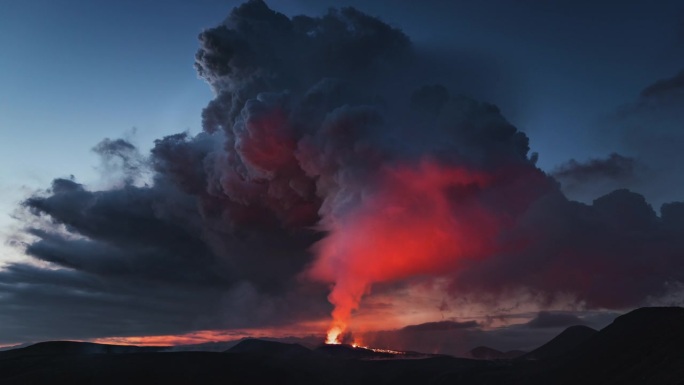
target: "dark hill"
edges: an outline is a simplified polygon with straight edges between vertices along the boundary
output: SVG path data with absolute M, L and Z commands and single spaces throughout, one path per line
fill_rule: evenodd
M 504 357 L 504 353 L 498 350 L 491 348 L 483 346 L 479 346 L 474 348 L 468 352 L 468 356 L 472 358 L 479 359 L 484 359 L 488 360 L 495 359 L 500 359 Z
M 576 326 L 572 326 L 566 329 L 547 343 L 529 353 L 528 353 L 520 357 L 523 359 L 541 360 L 560 356 L 571 351 L 597 333 L 596 330 L 587 326 L 578 325 Z
M 342 385 L 346 384 L 399 385 L 403 384 L 518 385 L 576 384 L 591 385 L 684 384 L 684 308 L 646 308 L 634 311 L 618 318 L 610 325 L 564 353 L 537 360 L 477 360 L 448 357 L 431 357 L 408 352 L 394 354 L 347 346 L 322 346 L 312 352 L 301 346 L 257 340 L 244 341 L 228 353 L 188 352 L 158 352 L 151 348 L 131 347 L 65 342 L 50 342 L 0 353 L 0 385 L 10 385 L 67 383 L 108 385 L 161 383 L 165 385 L 182 384 L 323 384 Z M 558 336 L 569 339 L 577 329 L 572 328 Z
M 616 318 L 613 323 L 591 337 L 563 358 L 562 362 L 556 362 L 557 367 L 551 372 L 556 384 L 684 384 L 684 308 L 674 307 L 664 308 L 641 308 Z
M 479 346 L 469 351 L 467 355 L 470 358 L 485 360 L 492 360 L 513 359 L 525 354 L 525 352 L 521 351 L 515 350 L 504 352 L 489 347 L 483 346 Z
M 312 351 L 302 345 L 289 343 L 285 343 L 256 339 L 246 339 L 226 351 L 226 353 L 263 355 L 262 356 L 285 358 L 303 357 L 311 355 Z
M 65 341 L 49 341 L 34 344 L 29 346 L 0 352 L 0 359 L 5 358 L 25 356 L 65 355 L 103 354 L 151 353 L 160 352 L 169 348 L 167 347 L 144 347 L 129 345 L 112 345 L 83 342 Z
M 508 351 L 504 352 L 504 359 L 512 359 L 520 357 L 527 353 L 526 351 L 518 350 L 510 350 L 512 351 Z

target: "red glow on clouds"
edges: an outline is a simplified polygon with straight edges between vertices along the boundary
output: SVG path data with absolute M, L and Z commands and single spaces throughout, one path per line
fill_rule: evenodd
M 383 169 L 376 187 L 365 192 L 360 204 L 341 215 L 337 214 L 330 222 L 330 234 L 313 247 L 318 257 L 310 272 L 313 278 L 332 283 L 333 287 L 328 299 L 334 305 L 327 343 L 341 342 L 349 323 L 352 312 L 357 309 L 363 296 L 369 292 L 373 283 L 394 281 L 423 274 L 437 274 L 456 269 L 464 258 L 476 258 L 491 252 L 499 226 L 496 216 L 490 214 L 478 200 L 479 193 L 491 181 L 488 175 L 458 167 L 439 165 L 428 160 L 415 167 L 400 167 Z
M 117 345 L 157 346 L 191 345 L 196 344 L 200 344 L 210 342 L 227 341 L 245 336 L 238 334 L 232 336 L 218 331 L 199 331 L 191 333 L 180 335 L 135 336 L 123 337 L 104 337 L 95 339 L 90 342 Z
M 271 177 L 275 170 L 286 167 L 288 163 L 294 163 L 295 159 L 293 155 L 296 144 L 291 138 L 290 130 L 286 128 L 287 116 L 281 109 L 275 109 L 268 114 L 258 113 L 257 117 L 252 117 L 245 122 L 246 127 L 237 132 L 235 145 L 236 149 L 248 166 L 267 177 Z
M 266 338 L 303 337 L 320 336 L 320 331 L 324 325 L 322 321 L 316 321 L 312 322 L 305 322 L 294 325 L 267 328 L 269 327 L 242 329 L 214 330 L 206 330 L 194 331 L 186 334 L 166 335 L 126 336 L 103 337 L 90 340 L 90 342 L 117 345 L 162 346 L 193 345 L 214 342 L 220 342 L 233 341 L 245 338 Z

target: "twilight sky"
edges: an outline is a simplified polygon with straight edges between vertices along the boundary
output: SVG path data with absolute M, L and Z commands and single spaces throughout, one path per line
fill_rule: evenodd
M 587 1 L 269 1 L 268 6 L 292 20 L 265 11 L 257 1 L 234 14 L 226 29 L 210 30 L 200 43 L 198 33 L 220 25 L 239 1 L 109 1 L 0 1 L 0 129 L 5 139 L 0 145 L 0 265 L 0 345 L 35 340 L 187 335 L 219 330 L 261 334 L 321 333 L 328 327 L 330 306 L 325 299 L 330 284 L 338 320 L 368 334 L 365 339 L 389 343 L 380 330 L 396 330 L 395 345 L 417 340 L 405 326 L 445 320 L 453 324 L 436 332 L 453 333 L 462 345 L 443 349 L 454 351 L 482 340 L 517 349 L 541 340 L 537 319 L 573 320 L 601 327 L 613 312 L 647 304 L 678 301 L 683 272 L 682 204 L 660 211 L 661 204 L 684 199 L 684 35 L 684 5 L 676 1 L 591 2 Z M 330 7 L 352 6 L 362 13 L 331 13 L 327 19 L 292 18 L 298 14 L 321 18 Z M 418 245 L 394 242 L 399 238 L 421 239 Z M 645 197 L 622 190 L 592 202 L 603 195 L 625 187 Z M 529 139 L 529 150 L 519 141 L 523 132 Z M 380 250 L 389 258 L 365 257 Z M 387 214 L 388 207 L 401 207 L 403 212 Z M 392 263 L 397 258 L 408 261 L 404 267 Z M 473 100 L 497 105 L 497 111 Z M 449 241 L 433 235 L 444 231 Z

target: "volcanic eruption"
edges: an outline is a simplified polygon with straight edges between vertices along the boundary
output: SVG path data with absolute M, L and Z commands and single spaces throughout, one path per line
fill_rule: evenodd
M 81 314 L 84 292 L 106 293 L 100 303 L 122 298 L 137 305 L 129 316 L 136 332 L 170 324 L 163 332 L 169 334 L 200 330 L 293 327 L 329 322 L 326 343 L 344 343 L 355 315 L 371 292 L 439 280 L 444 283 L 440 297 L 452 298 L 479 295 L 491 299 L 523 289 L 543 307 L 564 294 L 580 309 L 613 309 L 639 305 L 681 286 L 684 276 L 681 263 L 684 203 L 665 204 L 659 217 L 641 195 L 621 189 L 587 204 L 567 200 L 555 179 L 536 167 L 537 155 L 530 152 L 528 137 L 505 118 L 497 106 L 472 99 L 462 81 L 471 74 L 453 73 L 451 61 L 428 58 L 402 31 L 353 8 L 332 9 L 320 17 L 287 16 L 270 9 L 262 0 L 251 0 L 235 8 L 221 24 L 202 32 L 194 66 L 215 94 L 202 113 L 202 133 L 180 133 L 157 140 L 147 159 L 125 140 L 105 140 L 94 149 L 99 155 L 121 159 L 126 177 L 110 190 L 94 191 L 70 178 L 55 179 L 50 189 L 24 201 L 37 225 L 30 224 L 26 253 L 59 269 L 17 263 L 1 273 L 19 289 L 16 296 L 32 301 L 28 286 L 47 296 L 43 277 L 49 276 L 67 300 L 43 302 L 74 306 L 61 311 L 70 326 L 70 315 Z M 152 176 L 148 183 L 136 180 L 144 164 Z M 173 317 L 148 312 L 163 305 Z M 106 319 L 117 319 L 121 309 L 113 307 Z M 120 332 L 117 324 L 104 334 L 115 335 Z M 31 313 L 24 319 L 39 320 Z
M 273 11 L 260 1 L 251 1 L 235 9 L 223 25 L 202 33 L 197 65 L 199 72 L 213 87 L 218 96 L 204 111 L 205 131 L 225 131 L 227 155 L 220 160 L 219 181 L 222 191 L 237 203 L 267 208 L 285 227 L 313 226 L 326 235 L 311 248 L 315 258 L 303 276 L 331 284 L 332 323 L 326 342 L 340 343 L 352 313 L 375 283 L 390 282 L 423 275 L 431 276 L 459 270 L 464 259 L 484 259 L 498 249 L 500 232 L 541 195 L 558 191 L 528 157 L 527 138 L 501 116 L 496 107 L 463 97 L 451 97 L 445 87 L 437 85 L 419 86 L 408 80 L 422 77 L 411 64 L 417 59 L 405 34 L 352 8 L 333 10 L 321 18 L 299 17 L 291 19 Z
M 329 234 L 313 247 L 318 257 L 311 271 L 313 277 L 334 283 L 328 298 L 335 307 L 332 314 L 333 322 L 327 337 L 326 343 L 339 343 L 347 327 L 352 311 L 358 308 L 362 296 L 370 291 L 373 283 L 397 280 L 416 275 L 429 274 L 456 268 L 460 259 L 486 254 L 499 226 L 492 216 L 473 196 L 487 185 L 487 176 L 456 167 L 449 168 L 429 161 L 425 161 L 414 167 L 408 166 L 383 169 L 376 185 L 352 208 L 329 219 Z M 450 199 L 449 194 L 461 195 L 458 200 Z

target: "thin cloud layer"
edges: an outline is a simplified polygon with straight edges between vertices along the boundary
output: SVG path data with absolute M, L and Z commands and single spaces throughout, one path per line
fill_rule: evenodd
M 602 179 L 607 179 L 617 181 L 624 181 L 634 177 L 635 167 L 633 158 L 623 156 L 616 153 L 612 153 L 607 158 L 591 159 L 585 162 L 579 162 L 573 159 L 555 169 L 552 173 L 554 177 L 562 182 L 567 180 L 570 184 L 577 183 L 600 183 Z
M 558 313 L 542 311 L 537 314 L 537 316 L 528 322 L 527 326 L 531 328 L 559 328 L 577 325 L 583 325 L 585 322 L 576 315 L 571 313 Z
M 361 337 L 363 342 L 369 346 L 408 350 L 414 349 L 421 352 L 451 354 L 457 356 L 469 357 L 468 352 L 475 347 L 484 346 L 502 351 L 510 351 L 515 350 L 529 352 L 549 341 L 568 327 L 578 325 L 584 325 L 599 329 L 608 325 L 618 314 L 603 312 L 594 314 L 581 312 L 541 312 L 527 315 L 533 317 L 529 322 L 502 326 L 494 328 L 488 328 L 474 321 L 443 321 L 412 325 L 396 330 L 389 330 L 365 333 Z
M 659 80 L 644 88 L 634 102 L 621 108 L 613 118 L 611 124 L 610 139 L 618 145 L 621 153 L 628 154 L 643 166 L 636 179 L 629 183 L 625 183 L 622 187 L 636 189 L 644 194 L 657 206 L 669 202 L 682 200 L 681 194 L 672 186 L 680 186 L 684 181 L 683 173 L 684 156 L 681 149 L 684 144 L 684 70 L 674 76 Z

